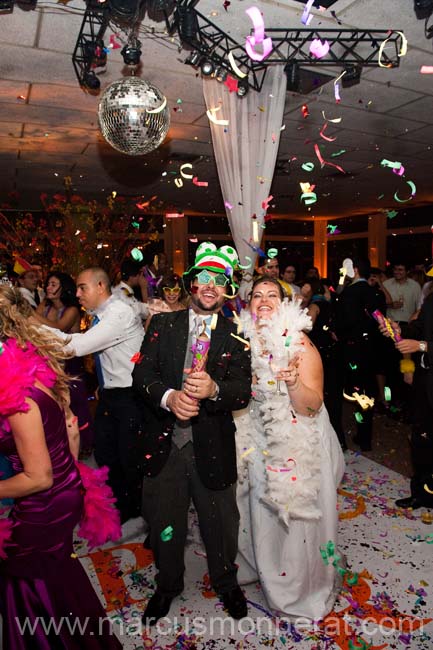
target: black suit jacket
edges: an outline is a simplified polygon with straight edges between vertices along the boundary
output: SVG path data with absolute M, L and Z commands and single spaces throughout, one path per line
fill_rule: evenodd
M 402 327 L 402 337 L 418 340 L 423 340 L 427 342 L 427 351 L 423 355 L 417 353 L 413 356 L 416 363 L 416 375 L 415 380 L 425 382 L 428 400 L 431 408 L 433 408 L 433 294 L 426 296 L 417 319 Z M 424 369 L 420 363 L 422 355 L 424 357 Z
M 347 286 L 340 295 L 336 307 L 336 332 L 339 339 L 344 341 L 362 342 L 367 334 L 370 339 L 378 336 L 379 329 L 371 314 L 377 309 L 383 308 L 381 297 L 377 295 L 375 290 L 366 281 L 362 280 Z
M 211 489 L 223 489 L 237 480 L 235 441 L 235 428 L 231 411 L 243 408 L 248 404 L 251 393 L 251 366 L 250 353 L 231 333 L 237 334 L 235 326 L 223 317 L 219 315 L 216 328 L 212 332 L 206 370 L 219 387 L 219 394 L 216 401 L 206 399 L 201 401 L 199 414 L 191 420 L 193 441 L 197 470 L 204 485 Z M 181 389 L 189 327 L 189 311 L 185 311 L 160 314 L 153 317 L 141 348 L 141 361 L 136 366 L 133 373 L 133 385 L 143 399 L 144 405 L 145 458 L 144 471 L 146 476 L 156 476 L 165 464 L 170 450 L 172 433 L 175 422 L 175 415 L 159 406 L 166 389 Z

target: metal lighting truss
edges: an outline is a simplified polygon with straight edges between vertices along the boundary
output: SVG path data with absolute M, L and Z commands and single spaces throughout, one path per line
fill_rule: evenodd
M 245 51 L 245 45 L 238 43 L 194 8 L 196 0 L 180 0 L 177 4 L 171 24 L 166 16 L 167 28 L 170 33 L 177 29 L 182 42 L 213 62 L 217 66 L 221 66 L 232 74 L 236 74 L 231 65 L 228 56 L 230 51 L 236 64 L 247 76 L 248 85 L 256 91 L 261 90 L 268 65 L 290 62 L 305 66 L 350 66 L 371 67 L 379 65 L 379 60 L 384 67 L 398 67 L 400 60 L 399 55 L 403 41 L 402 34 L 392 30 L 344 29 L 266 28 L 266 37 L 272 37 L 273 50 L 266 60 L 259 62 L 252 60 Z M 186 35 L 181 28 L 181 10 L 195 13 L 198 27 L 193 35 Z M 319 60 L 309 53 L 310 44 L 315 38 L 329 43 L 329 52 Z M 386 47 L 380 53 L 380 46 L 387 39 Z
M 86 10 L 72 57 L 74 68 L 80 85 L 85 85 L 85 80 L 88 74 L 91 70 L 94 62 L 95 48 L 96 44 L 102 41 L 109 22 L 109 16 L 107 10 L 103 8 L 95 8 L 89 7 Z

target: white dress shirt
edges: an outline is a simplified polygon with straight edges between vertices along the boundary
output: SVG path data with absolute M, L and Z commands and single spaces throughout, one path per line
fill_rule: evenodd
M 112 295 L 121 300 L 127 304 L 132 307 L 135 312 L 142 320 L 146 320 L 150 314 L 149 305 L 138 300 L 135 296 L 132 288 L 125 282 L 121 281 L 119 284 L 112 288 Z
M 421 296 L 421 288 L 419 284 L 410 278 L 406 278 L 405 282 L 397 282 L 394 277 L 385 281 L 383 285 L 389 293 L 393 301 L 403 300 L 403 307 L 396 309 L 388 306 L 386 315 L 395 321 L 408 322 L 410 318 L 418 308 L 418 304 Z
M 132 383 L 132 371 L 135 363 L 131 360 L 135 354 L 139 353 L 144 335 L 144 331 L 141 319 L 137 316 L 132 307 L 126 304 L 114 296 L 110 296 L 102 305 L 91 313 L 99 318 L 99 322 L 84 333 L 66 334 L 59 332 L 62 339 L 71 339 L 65 348 L 78 356 L 82 356 L 92 353 L 98 352 L 100 360 L 105 389 L 131 387 Z

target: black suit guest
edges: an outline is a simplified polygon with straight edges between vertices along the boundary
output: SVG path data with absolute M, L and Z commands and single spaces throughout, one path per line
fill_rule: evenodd
M 399 352 L 403 354 L 412 354 L 414 360 L 402 359 L 401 366 L 403 371 L 405 365 L 413 367 L 414 372 L 413 383 L 414 411 L 411 438 L 411 449 L 413 472 L 411 480 L 411 496 L 395 501 L 398 507 L 415 509 L 421 507 L 433 508 L 433 293 L 425 299 L 417 319 L 400 327 L 403 339 L 395 345 Z M 382 333 L 387 334 L 382 327 Z
M 225 246 L 217 250 L 214 244 L 205 242 L 198 247 L 194 265 L 184 275 L 185 286 L 191 293 L 191 305 L 188 310 L 156 315 L 152 319 L 141 349 L 142 357 L 133 374 L 134 385 L 143 400 L 147 444 L 143 488 L 143 515 L 150 526 L 150 541 L 158 571 L 156 578 L 157 588 L 147 605 L 143 618 L 143 624 L 151 625 L 168 613 L 173 598 L 182 592 L 184 585 L 184 550 L 187 531 L 187 518 L 191 497 L 197 512 L 201 535 L 205 546 L 212 587 L 219 595 L 230 616 L 238 619 L 247 615 L 246 601 L 237 581 L 237 567 L 235 563 L 238 543 L 239 515 L 235 497 L 237 474 L 236 468 L 235 429 L 231 412 L 245 407 L 249 403 L 251 388 L 250 353 L 236 337 L 236 327 L 225 318 L 217 315 L 223 304 L 232 280 L 233 266 L 237 261 L 237 253 L 232 247 Z M 210 346 L 205 369 L 191 371 L 194 347 L 198 339 Z
M 353 264 L 353 280 L 340 294 L 336 308 L 336 332 L 343 349 L 343 366 L 345 394 L 353 398 L 354 392 L 359 396 L 356 413 L 357 434 L 354 440 L 364 452 L 371 450 L 373 407 L 374 402 L 373 397 L 376 392 L 374 354 L 375 347 L 374 342 L 377 335 L 377 326 L 371 315 L 376 309 L 380 309 L 381 305 L 375 291 L 367 282 L 371 269 L 369 259 L 354 259 Z

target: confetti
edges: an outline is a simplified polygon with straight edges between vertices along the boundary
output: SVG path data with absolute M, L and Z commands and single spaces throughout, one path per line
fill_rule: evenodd
M 172 526 L 168 526 L 161 532 L 160 536 L 162 541 L 165 542 L 170 541 L 173 537 L 173 531 L 174 533 Z
M 258 7 L 251 7 L 245 11 L 252 20 L 254 28 L 254 35 L 246 37 L 245 50 L 250 58 L 255 61 L 263 61 L 270 53 L 273 47 L 271 38 L 264 38 L 264 24 L 262 15 Z M 260 44 L 261 44 L 263 49 L 262 55 L 254 50 L 254 46 Z

